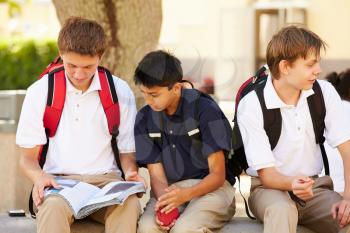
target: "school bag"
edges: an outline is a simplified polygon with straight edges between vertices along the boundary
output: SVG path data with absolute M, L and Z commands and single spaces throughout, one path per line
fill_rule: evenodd
M 39 77 L 40 80 L 44 75 L 48 74 L 48 92 L 46 105 L 43 120 L 47 139 L 47 143 L 41 147 L 38 156 L 39 165 L 42 169 L 44 166 L 49 145 L 49 139 L 55 136 L 64 106 L 66 93 L 66 82 L 64 66 L 61 62 L 61 58 L 57 57 L 52 63 L 51 62 Z M 117 94 L 114 84 L 112 75 L 109 70 L 100 66 L 97 68 L 98 72 L 101 88 L 98 92 L 106 117 L 108 124 L 109 133 L 111 134 L 111 144 L 116 163 L 119 169 L 122 173 L 122 178 L 124 175 L 119 156 L 119 152 L 116 139 L 119 133 L 120 117 L 120 112 Z M 29 210 L 33 218 L 36 216 L 33 207 L 32 191 L 29 198 Z
M 244 98 L 249 93 L 252 91 L 256 92 L 263 114 L 264 124 L 264 128 L 270 142 L 271 150 L 273 150 L 277 144 L 281 133 L 282 125 L 282 119 L 280 109 L 267 109 L 265 102 L 263 91 L 268 77 L 267 67 L 263 66 L 257 71 L 255 75 L 244 82 L 238 90 L 235 100 L 235 115 L 233 121 L 234 123 L 232 135 L 232 156 L 236 162 L 235 164 L 237 171 L 245 171 L 248 167 L 242 139 L 237 120 L 237 111 L 240 100 Z M 330 175 L 328 160 L 324 146 L 325 136 L 324 138 L 326 108 L 321 88 L 319 84 L 316 80 L 312 87 L 314 94 L 308 97 L 307 100 L 314 130 L 316 142 L 320 147 L 326 175 Z M 289 190 L 289 194 L 293 200 L 302 206 L 304 206 L 305 202 L 297 197 Z M 247 204 L 246 207 L 246 211 L 248 215 L 247 210 Z

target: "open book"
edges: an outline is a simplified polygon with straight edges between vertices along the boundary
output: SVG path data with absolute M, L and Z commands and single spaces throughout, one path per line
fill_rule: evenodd
M 145 192 L 145 185 L 141 182 L 131 182 L 121 181 L 111 182 L 106 185 L 102 188 L 98 188 L 98 187 L 87 183 L 69 179 L 59 178 L 56 177 L 56 181 L 61 187 L 60 189 L 56 189 L 52 187 L 45 189 L 45 198 L 51 195 L 61 196 L 68 204 L 71 208 L 73 212 L 76 219 L 81 219 L 102 208 L 108 206 L 118 204 L 122 204 L 132 194 Z

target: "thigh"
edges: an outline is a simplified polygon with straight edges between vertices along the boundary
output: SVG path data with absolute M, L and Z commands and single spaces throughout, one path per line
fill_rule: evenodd
M 314 196 L 312 199 L 308 200 L 306 206 L 303 208 L 298 206 L 299 212 L 299 220 L 300 224 L 304 225 L 313 230 L 317 232 L 325 232 L 329 233 L 333 232 L 337 232 L 340 230 L 338 225 L 336 221 L 332 219 L 331 212 L 331 208 L 333 204 L 341 200 L 342 198 L 339 194 L 333 191 L 333 186 L 331 178 L 329 176 L 325 176 L 317 179 L 315 183 L 313 188 Z
M 175 228 L 179 228 L 179 226 L 184 230 L 193 230 L 204 229 L 215 230 L 221 228 L 227 221 L 231 220 L 235 212 L 235 202 L 234 195 L 235 191 L 233 187 L 226 181 L 224 185 L 215 191 L 194 199 L 189 202 L 189 203 L 181 214 L 175 225 Z
M 120 181 L 124 180 L 115 172 L 111 172 L 111 173 L 102 174 L 94 175 L 84 175 L 82 181 L 99 187 L 100 188 L 104 187 L 107 184 L 111 182 Z
M 64 199 L 58 196 L 48 196 L 44 201 L 38 208 L 37 219 L 39 222 L 43 219 L 48 220 L 46 219 L 51 218 L 55 221 L 63 221 L 68 220 L 69 224 L 70 224 L 74 221 L 73 212 L 67 203 Z
M 142 214 L 138 224 L 138 233 L 165 233 L 166 231 L 161 230 L 156 222 L 155 217 L 155 213 L 154 208 L 156 203 L 156 199 L 152 197 L 151 197 L 149 201 L 146 206 L 144 213 Z
M 264 221 L 264 217 L 265 213 L 268 208 L 272 209 L 273 208 L 279 211 L 284 211 L 291 210 L 297 213 L 297 208 L 295 204 L 291 199 L 286 191 L 271 189 L 264 188 L 258 178 L 252 178 L 252 187 L 250 196 L 248 200 L 250 209 L 255 216 L 261 221 Z

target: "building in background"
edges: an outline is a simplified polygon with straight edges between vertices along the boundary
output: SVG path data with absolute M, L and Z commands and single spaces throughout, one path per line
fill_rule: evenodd
M 347 28 L 347 22 L 350 22 L 350 1 L 346 0 L 244 0 L 163 0 L 163 15 L 162 30 L 158 48 L 168 50 L 180 58 L 183 64 L 185 77 L 195 83 L 196 87 L 215 91 L 215 96 L 220 100 L 233 100 L 238 87 L 245 79 L 254 74 L 255 70 L 264 62 L 266 45 L 273 33 L 283 26 L 289 23 L 300 23 L 305 24 L 323 38 L 329 46 L 327 53 L 323 57 L 322 63 L 323 71 L 321 77 L 333 70 L 340 71 L 350 66 L 350 32 Z M 23 0 L 22 14 L 11 18 L 6 13 L 7 9 L 4 4 L 0 4 L 0 38 L 10 38 L 14 36 L 21 36 L 35 38 L 56 38 L 59 30 L 59 25 L 53 4 L 48 0 L 32 0 L 28 2 Z

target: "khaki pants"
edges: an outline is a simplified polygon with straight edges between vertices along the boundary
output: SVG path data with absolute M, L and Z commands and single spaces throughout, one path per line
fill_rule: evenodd
M 224 185 L 215 191 L 194 199 L 180 207 L 179 209 L 181 213 L 175 224 L 170 231 L 172 233 L 209 233 L 218 230 L 228 221 L 233 217 L 235 210 L 234 188 L 226 181 Z M 154 207 L 156 202 L 156 198 L 151 198 L 139 222 L 138 233 L 163 233 L 167 231 L 161 230 L 155 220 L 155 216 Z M 187 187 L 191 187 L 199 183 L 202 180 L 196 179 L 189 179 L 191 180 L 186 180 L 175 183 L 175 185 L 183 188 Z
M 252 177 L 251 182 L 251 193 L 249 199 L 249 205 L 252 212 L 260 221 L 264 222 L 264 233 L 296 233 L 297 224 L 302 225 L 318 233 L 350 232 L 349 226 L 342 229 L 340 229 L 336 221 L 331 217 L 331 208 L 333 204 L 341 200 L 342 198 L 339 194 L 333 191 L 333 184 L 331 179 L 328 175 L 323 177 L 317 178 L 313 188 L 314 195 L 312 199 L 308 200 L 305 207 L 302 207 L 291 200 L 287 192 L 278 190 L 264 188 L 259 178 L 255 177 Z
M 134 195 L 126 200 L 123 205 L 116 205 L 103 208 L 92 214 L 88 218 L 105 225 L 105 233 L 135 233 L 140 212 L 140 206 L 138 198 Z M 74 221 L 74 216 L 67 204 L 62 198 L 55 196 L 51 196 L 46 198 L 38 210 L 37 217 L 37 225 L 38 233 L 70 233 L 70 226 Z M 122 179 L 115 173 L 108 173 L 110 174 L 96 175 L 70 175 L 64 176 L 65 178 L 78 180 L 101 187 L 112 181 L 117 181 Z

